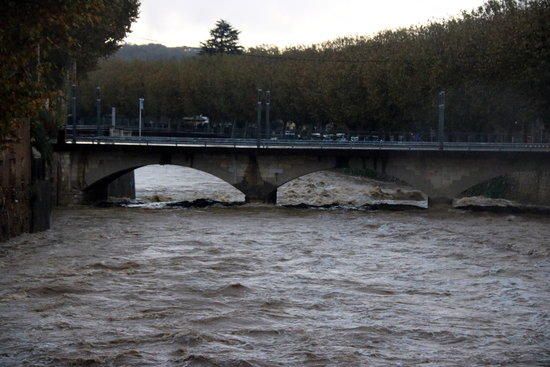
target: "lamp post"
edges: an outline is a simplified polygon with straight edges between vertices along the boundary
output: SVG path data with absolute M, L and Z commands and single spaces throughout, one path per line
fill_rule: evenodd
M 236 124 L 235 119 L 232 123 L 231 130 L 231 139 L 234 139 L 235 135 L 235 128 Z
M 270 91 L 266 91 L 266 98 L 265 96 L 266 102 L 266 133 L 268 141 L 270 138 L 271 140 L 271 134 L 270 117 L 271 97 L 271 93 Z
M 139 98 L 139 137 L 143 136 L 142 135 L 142 111 L 144 107 L 144 98 Z
M 96 135 L 98 138 L 100 135 L 101 113 L 101 94 L 100 96 L 101 91 L 99 86 L 97 87 L 96 88 Z
M 443 149 L 443 145 L 445 138 L 444 139 L 445 117 L 445 91 L 441 91 L 439 94 L 438 98 L 439 116 L 438 133 L 438 137 L 439 145 L 440 149 Z
M 76 125 L 77 120 L 76 117 L 76 86 L 77 85 L 73 84 L 71 89 L 72 93 L 72 143 L 76 143 L 76 132 L 77 134 Z
M 115 127 L 116 129 L 116 107 L 112 107 L 111 112 L 111 122 L 113 130 Z
M 257 148 L 260 148 L 261 144 L 261 130 L 262 110 L 262 90 L 258 88 L 258 92 L 257 94 L 258 98 L 257 105 L 257 124 L 256 128 L 257 142 Z

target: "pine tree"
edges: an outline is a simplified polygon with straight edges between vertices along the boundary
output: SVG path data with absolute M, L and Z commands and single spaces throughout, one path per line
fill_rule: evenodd
M 216 22 L 216 27 L 210 31 L 211 38 L 205 42 L 201 44 L 201 54 L 206 54 L 210 55 L 217 54 L 243 54 L 243 47 L 238 44 L 240 31 L 233 28 L 229 23 L 222 19 Z

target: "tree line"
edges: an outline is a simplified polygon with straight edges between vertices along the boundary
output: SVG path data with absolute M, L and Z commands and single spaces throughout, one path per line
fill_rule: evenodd
M 185 116 L 206 115 L 213 121 L 243 124 L 255 120 L 256 92 L 258 88 L 271 91 L 273 119 L 296 122 L 298 126 L 321 129 L 328 124 L 334 124 L 340 129 L 355 131 L 427 131 L 437 127 L 437 96 L 440 91 L 446 91 L 446 118 L 448 130 L 484 133 L 512 133 L 520 129 L 543 129 L 550 116 L 550 54 L 549 50 L 550 0 L 489 0 L 478 8 L 450 19 L 437 21 L 424 25 L 381 32 L 372 37 L 342 38 L 320 44 L 282 49 L 275 47 L 257 47 L 233 54 L 210 52 L 200 56 L 181 60 L 129 61 L 108 58 L 80 86 L 80 111 L 83 116 L 95 116 L 94 88 L 101 86 L 104 114 L 111 105 L 117 107 L 119 115 L 136 116 L 138 98 L 145 97 L 145 115 L 156 121 L 178 121 Z

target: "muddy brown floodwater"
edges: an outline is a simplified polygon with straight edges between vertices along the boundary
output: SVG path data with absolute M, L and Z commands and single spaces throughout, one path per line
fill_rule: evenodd
M 54 228 L 46 233 L 22 236 L 0 246 L 0 366 L 444 366 L 546 366 L 550 364 L 550 217 L 475 213 L 447 210 L 390 212 L 386 211 L 307 210 L 248 204 L 241 207 L 196 209 L 100 208 L 63 209 L 55 211 Z

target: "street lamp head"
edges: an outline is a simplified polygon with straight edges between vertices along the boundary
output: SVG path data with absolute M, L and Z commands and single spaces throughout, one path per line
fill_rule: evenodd
M 445 99 L 446 95 L 445 91 L 440 91 L 439 94 L 439 103 L 440 105 L 444 105 L 445 103 Z

